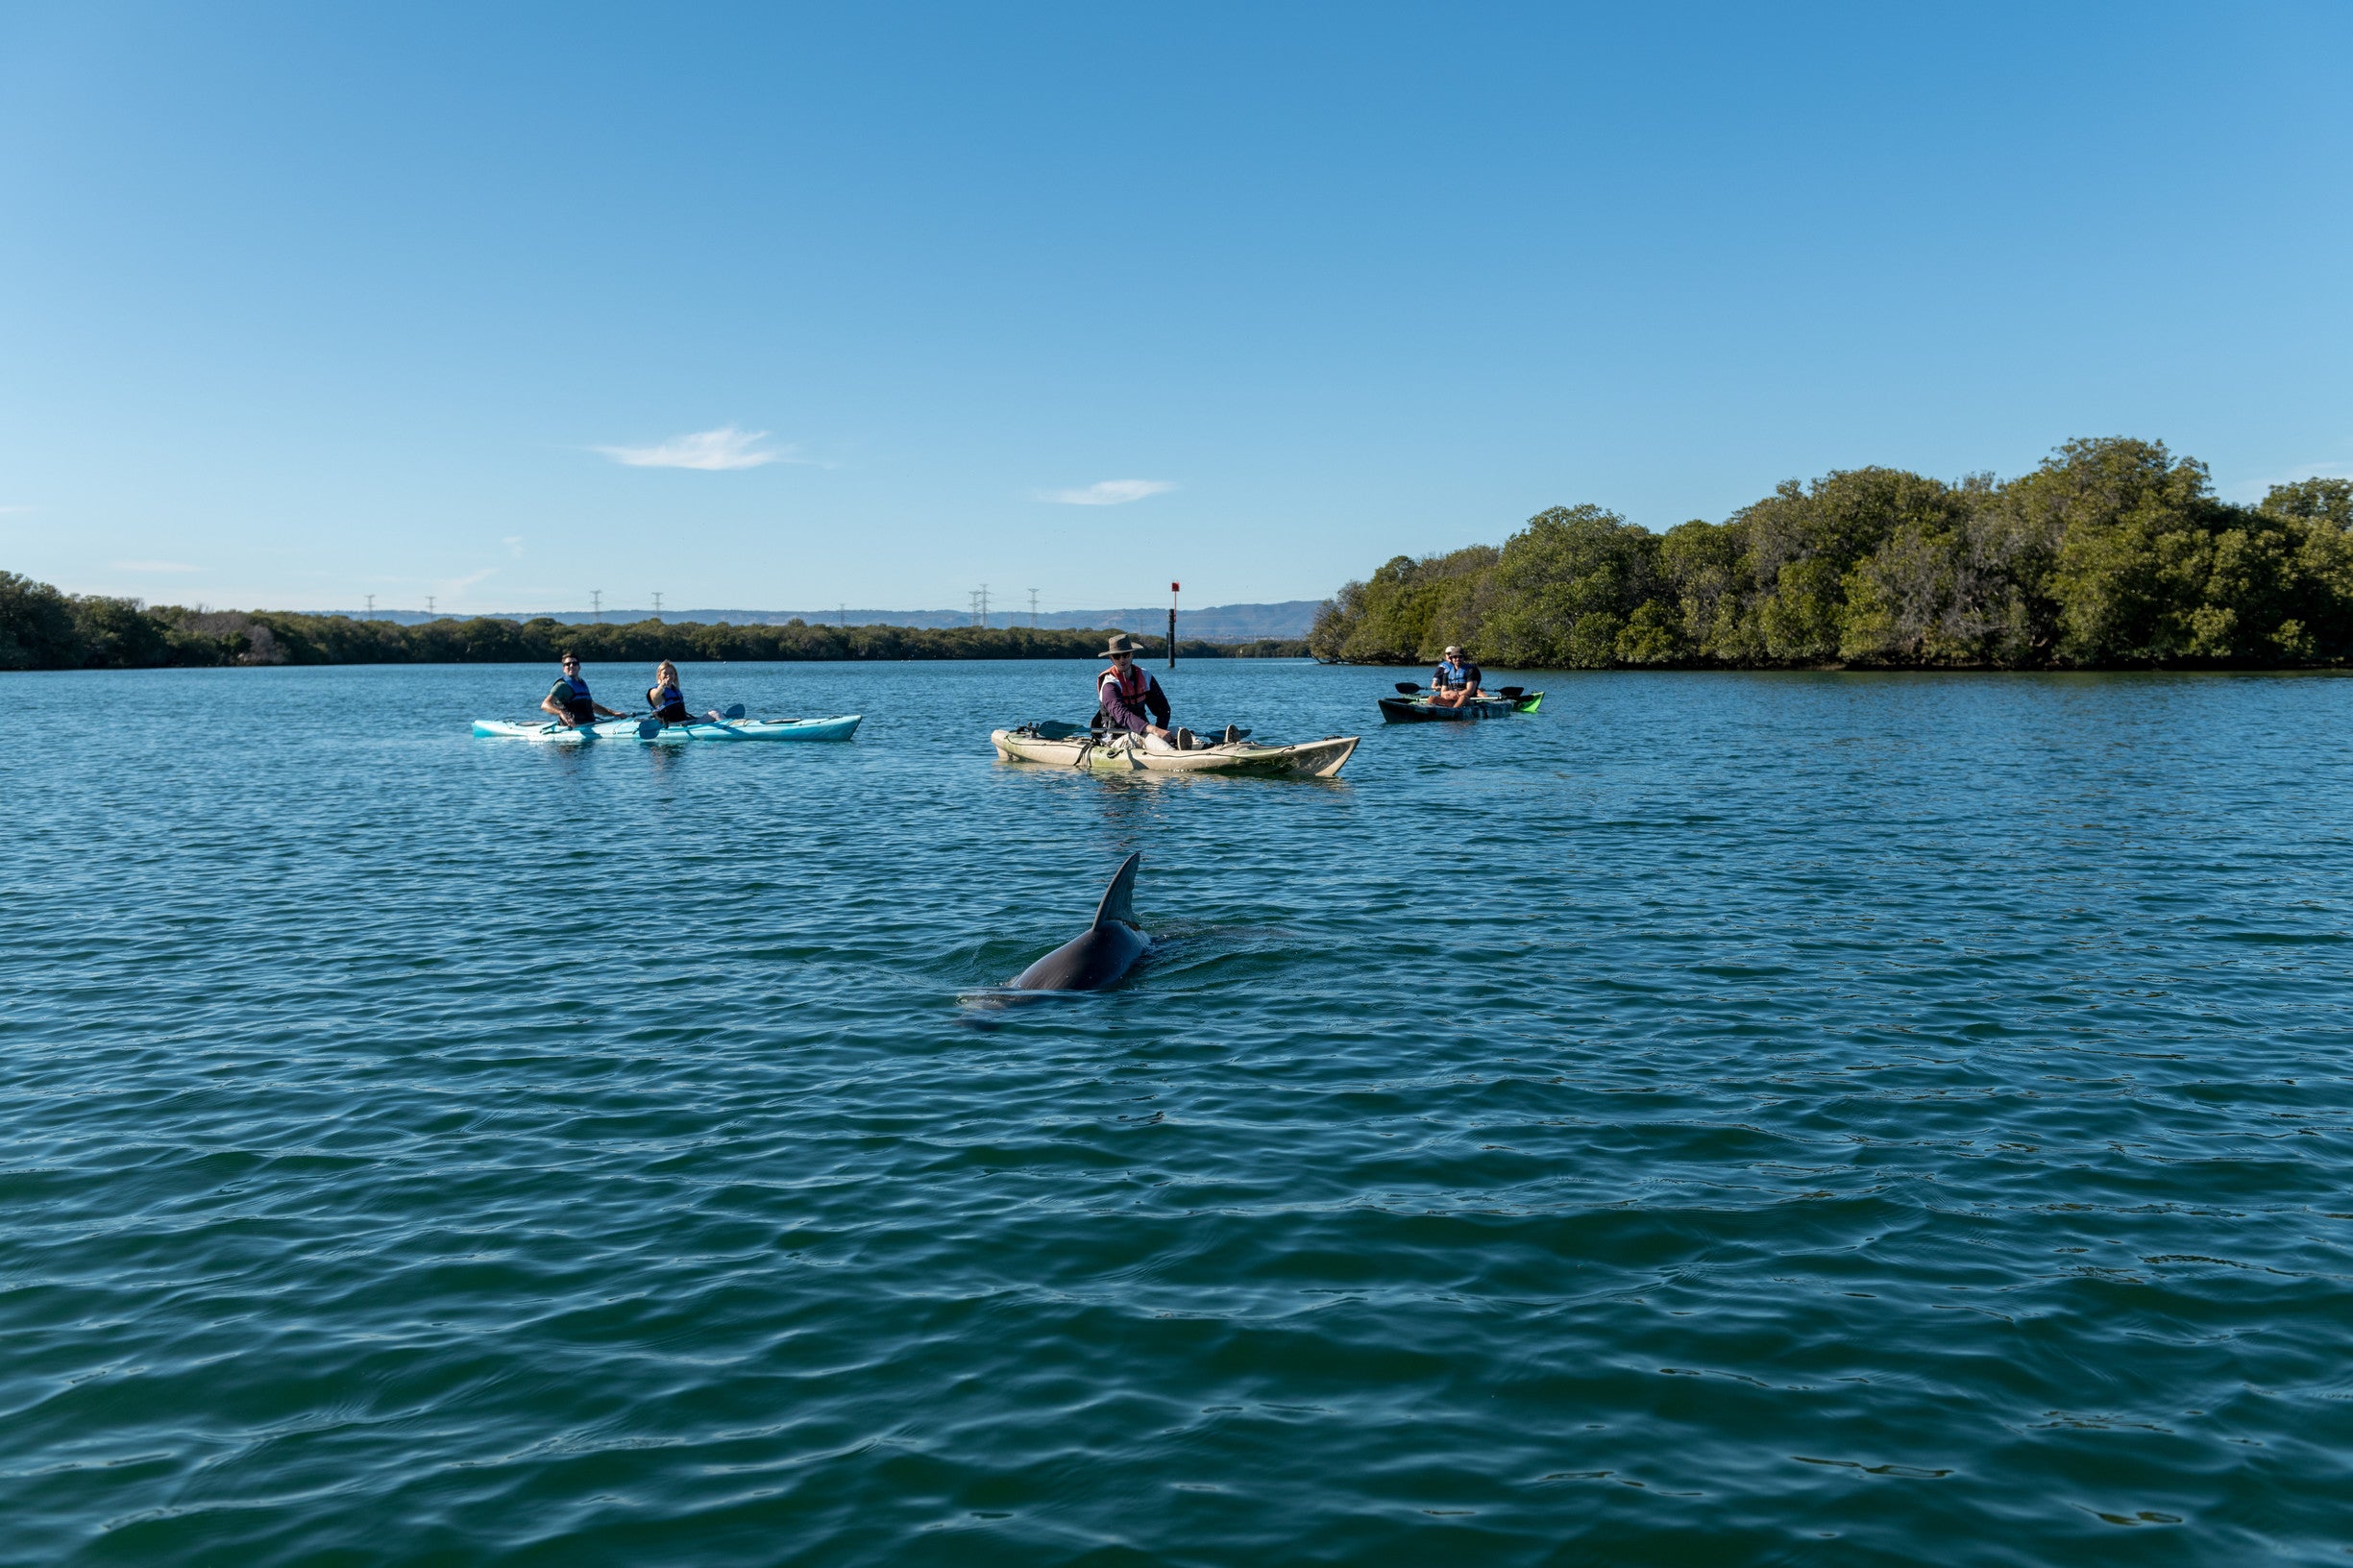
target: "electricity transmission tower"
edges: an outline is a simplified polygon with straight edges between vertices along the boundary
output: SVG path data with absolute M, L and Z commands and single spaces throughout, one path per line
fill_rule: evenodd
M 373 620 L 374 600 L 376 596 L 370 594 L 364 596 L 366 603 L 365 619 Z
M 659 620 L 662 609 L 663 594 L 657 591 L 652 594 L 654 617 Z
M 436 601 L 434 596 L 428 595 L 427 600 L 429 618 L 436 615 L 435 605 Z
M 838 601 L 838 624 L 845 628 L 846 625 L 846 601 Z
M 1033 587 L 1028 590 L 1030 600 L 1030 617 L 1029 622 L 1030 629 L 1036 630 L 1038 623 L 1038 605 L 1039 590 Z
M 601 591 L 592 590 L 592 621 L 601 624 Z

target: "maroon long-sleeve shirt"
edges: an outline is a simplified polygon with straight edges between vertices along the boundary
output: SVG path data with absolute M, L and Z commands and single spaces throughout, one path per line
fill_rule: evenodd
M 1110 674 L 1102 675 L 1098 685 L 1098 698 L 1109 727 L 1136 733 L 1144 732 L 1152 723 L 1151 713 L 1156 709 L 1164 727 L 1168 710 L 1166 699 L 1156 678 L 1146 674 L 1147 690 L 1140 712 L 1131 707 L 1120 692 L 1116 678 Z

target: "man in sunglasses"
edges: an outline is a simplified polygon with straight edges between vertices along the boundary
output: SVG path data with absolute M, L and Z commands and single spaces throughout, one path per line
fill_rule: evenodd
M 622 717 L 618 712 L 594 701 L 587 684 L 580 676 L 580 661 L 575 653 L 568 650 L 561 655 L 562 674 L 540 705 L 542 710 L 552 715 L 568 728 L 593 723 L 598 716 Z
M 1458 645 L 1449 645 L 1432 677 L 1430 704 L 1458 708 L 1471 699 L 1483 695 L 1481 690 L 1483 673 L 1478 666 L 1467 658 Z
M 1107 731 L 1121 731 L 1141 735 L 1151 749 L 1174 748 L 1176 744 L 1167 725 L 1171 715 L 1170 703 L 1154 675 L 1137 665 L 1134 658 L 1141 646 L 1123 635 L 1114 635 L 1105 652 L 1112 664 L 1098 674 L 1097 689 L 1100 726 Z

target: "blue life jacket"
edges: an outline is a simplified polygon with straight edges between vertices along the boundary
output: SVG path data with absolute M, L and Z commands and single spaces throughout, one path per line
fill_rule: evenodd
M 591 722 L 595 716 L 589 688 L 584 679 L 576 675 L 567 675 L 559 678 L 551 692 L 566 709 L 575 722 Z
M 648 698 L 655 717 L 667 723 L 688 722 L 691 718 L 685 707 L 682 693 L 677 686 L 667 683 L 649 691 Z
M 1460 663 L 1446 659 L 1440 663 L 1434 674 L 1432 684 L 1441 690 L 1452 690 L 1475 684 L 1480 673 L 1476 665 L 1465 660 Z

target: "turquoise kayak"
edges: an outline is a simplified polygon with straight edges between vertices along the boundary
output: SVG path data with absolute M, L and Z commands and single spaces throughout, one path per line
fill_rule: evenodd
M 525 739 L 561 744 L 580 744 L 602 740 L 676 744 L 688 742 L 785 741 L 845 742 L 851 739 L 862 720 L 860 714 L 814 720 L 743 720 L 666 724 L 653 734 L 641 736 L 642 718 L 601 720 L 593 724 L 567 727 L 548 722 L 474 721 L 473 732 L 476 737 Z

